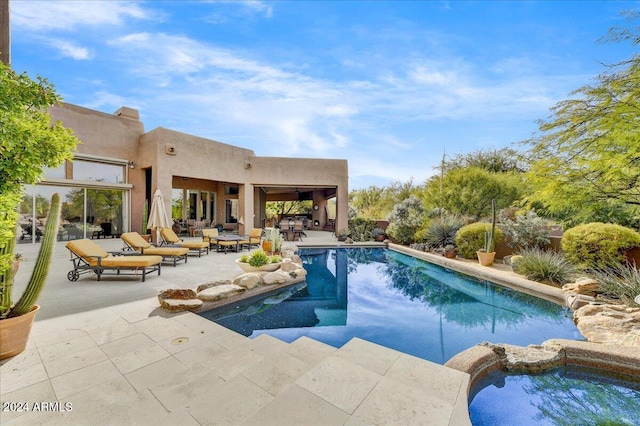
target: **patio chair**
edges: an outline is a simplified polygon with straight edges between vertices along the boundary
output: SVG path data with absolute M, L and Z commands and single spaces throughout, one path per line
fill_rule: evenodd
M 203 243 L 204 242 L 205 242 L 209 244 L 209 248 L 212 249 L 215 244 L 216 246 L 216 241 L 218 241 L 214 238 L 218 237 L 219 233 L 218 229 L 216 228 L 203 228 L 201 232 L 202 232 Z
M 185 242 L 176 235 L 174 231 L 170 228 L 163 228 L 161 231 L 161 236 L 163 240 L 166 244 L 188 248 L 190 252 L 196 252 L 200 258 L 203 252 L 209 253 L 209 243 L 207 242 L 201 241 Z
M 173 261 L 173 266 L 175 267 L 178 261 L 182 259 L 187 263 L 187 255 L 190 249 L 183 247 L 159 247 L 153 246 L 147 241 L 137 232 L 129 232 L 121 234 L 121 238 L 129 249 L 144 255 L 157 255 L 162 256 L 163 260 L 170 259 Z
M 119 275 L 123 271 L 132 271 L 127 275 L 136 275 L 140 274 L 144 283 L 147 274 L 157 271 L 160 276 L 161 268 L 162 256 L 150 255 L 127 255 L 123 252 L 107 252 L 91 240 L 85 238 L 71 241 L 66 244 L 66 248 L 70 251 L 73 268 L 67 275 L 68 280 L 73 282 L 77 281 L 81 274 L 94 272 L 97 277 L 97 281 L 100 281 L 102 275 Z M 105 271 L 117 271 L 114 273 L 108 273 Z
M 259 247 L 263 230 L 262 228 L 253 228 L 249 233 L 249 237 L 248 248 L 250 249 L 252 246 Z
M 303 228 L 303 223 L 300 219 L 300 221 L 295 221 L 294 224 L 292 231 L 293 233 L 293 240 L 300 239 L 298 240 L 303 241 L 302 238 L 303 234 L 305 237 L 307 236 Z

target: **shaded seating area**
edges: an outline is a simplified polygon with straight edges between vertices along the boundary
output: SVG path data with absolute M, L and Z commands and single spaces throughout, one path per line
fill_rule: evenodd
M 241 236 L 233 234 L 226 234 L 220 235 L 217 228 L 204 228 L 202 231 L 203 241 L 209 244 L 210 249 L 216 248 L 216 252 L 224 252 L 225 254 L 231 249 L 237 252 L 245 245 L 249 247 L 250 241 L 249 236 Z
M 121 238 L 124 242 L 129 250 L 135 251 L 144 255 L 155 255 L 162 256 L 163 260 L 169 259 L 173 261 L 173 266 L 175 267 L 178 261 L 184 259 L 185 263 L 187 263 L 187 256 L 189 249 L 185 247 L 159 247 L 153 246 L 147 241 L 137 232 L 130 232 L 121 234 Z
M 67 275 L 68 280 L 73 282 L 77 281 L 81 274 L 90 273 L 94 273 L 100 282 L 102 275 L 120 275 L 122 271 L 129 271 L 128 275 L 140 275 L 144 283 L 147 274 L 157 271 L 160 276 L 161 268 L 162 256 L 152 255 L 129 255 L 123 252 L 108 252 L 89 239 L 79 239 L 67 243 L 66 248 L 70 251 L 73 268 Z M 106 271 L 115 271 L 113 274 Z
M 175 232 L 170 228 L 163 228 L 160 233 L 164 243 L 175 246 L 183 247 L 188 248 L 190 252 L 198 253 L 199 258 L 203 252 L 209 253 L 209 243 L 204 241 L 185 242 L 177 236 Z

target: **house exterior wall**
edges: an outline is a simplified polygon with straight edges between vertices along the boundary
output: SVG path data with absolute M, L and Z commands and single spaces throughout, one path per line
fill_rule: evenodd
M 71 128 L 82 142 L 77 149 L 79 154 L 126 160 L 133 163 L 133 168 L 129 169 L 129 182 L 132 186 L 130 204 L 130 221 L 132 230 L 147 233 L 141 229 L 145 200 L 148 195 L 145 187 L 147 171 L 151 171 L 151 195 L 159 188 L 165 196 L 166 209 L 170 212 L 172 188 L 200 189 L 217 193 L 215 222 L 223 222 L 225 198 L 238 198 L 240 210 L 239 215 L 245 223 L 238 226 L 241 233 L 260 225 L 265 197 L 257 187 L 262 186 L 306 186 L 334 188 L 337 196 L 337 230 L 347 226 L 348 194 L 348 162 L 344 160 L 268 157 L 257 156 L 250 150 L 160 127 L 146 133 L 136 110 L 124 107 L 112 115 L 69 104 L 51 107 L 52 119 L 61 121 L 65 127 Z M 313 217 L 325 224 L 326 216 L 324 206 L 325 200 L 320 193 L 314 193 L 314 203 L 320 206 Z M 224 195 L 225 182 L 239 186 L 239 195 Z

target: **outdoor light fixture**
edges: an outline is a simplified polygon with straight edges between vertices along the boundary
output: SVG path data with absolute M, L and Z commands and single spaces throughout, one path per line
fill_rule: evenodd
M 128 164 L 130 169 L 134 169 L 135 168 L 135 164 L 134 161 L 129 161 L 129 163 Z

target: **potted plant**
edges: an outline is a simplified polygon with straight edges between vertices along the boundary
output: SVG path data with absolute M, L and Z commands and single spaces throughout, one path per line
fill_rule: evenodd
M 38 257 L 30 279 L 25 290 L 17 303 L 13 304 L 12 293 L 12 288 L 14 280 L 14 274 L 18 269 L 16 263 L 0 276 L 0 291 L 1 295 L 0 312 L 0 340 L 2 344 L 0 348 L 0 359 L 8 358 L 23 352 L 26 347 L 32 324 L 40 307 L 35 303 L 44 287 L 56 240 L 60 214 L 60 197 L 57 193 L 52 196 L 50 209 Z M 15 243 L 15 234 L 0 251 L 0 255 L 10 254 L 17 262 L 22 256 L 14 255 Z
M 79 142 L 71 130 L 62 126 L 60 121 L 53 120 L 48 111 L 51 106 L 61 101 L 54 88 L 46 79 L 39 77 L 35 82 L 24 73 L 19 75 L 10 66 L 0 63 L 0 91 L 4 102 L 0 122 L 3 134 L 0 140 L 0 151 L 2 155 L 2 177 L 0 181 L 0 342 L 0 359 L 16 355 L 24 350 L 32 322 L 38 307 L 35 303 L 45 283 L 54 244 L 57 236 L 60 210 L 60 197 L 56 193 L 52 198 L 49 216 L 45 228 L 44 240 L 30 280 L 22 296 L 15 305 L 12 299 L 12 288 L 14 279 L 13 264 L 17 232 L 17 208 L 26 186 L 38 183 L 45 167 L 54 168 L 62 165 L 64 161 L 73 157 L 73 151 Z
M 444 246 L 444 254 L 446 258 L 455 259 L 457 256 L 457 250 L 455 246 L 451 244 Z
M 385 232 L 382 228 L 377 227 L 372 230 L 372 236 L 376 242 L 383 242 L 387 237 L 386 233 Z
M 337 236 L 338 241 L 344 242 L 345 241 L 346 241 L 350 234 L 350 231 L 346 228 L 339 230 Z
M 257 249 L 249 254 L 245 254 L 235 260 L 236 264 L 245 272 L 271 272 L 278 269 L 283 261 L 282 257 L 278 255 L 268 255 L 263 249 Z
M 489 266 L 493 264 L 495 257 L 495 244 L 496 222 L 497 217 L 496 214 L 496 204 L 495 199 L 492 199 L 492 222 L 489 230 L 485 232 L 484 239 L 484 247 L 477 251 L 477 256 L 480 264 L 484 266 Z
M 267 228 L 265 231 L 265 236 L 262 242 L 262 250 L 269 254 L 279 254 L 281 251 L 281 247 L 283 239 L 280 232 L 277 228 Z

